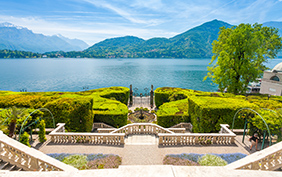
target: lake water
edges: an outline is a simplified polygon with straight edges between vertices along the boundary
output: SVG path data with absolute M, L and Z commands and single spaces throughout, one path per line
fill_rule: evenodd
M 151 84 L 154 84 L 154 89 L 158 87 L 176 87 L 207 91 L 217 91 L 217 85 L 211 85 L 211 80 L 202 81 L 207 72 L 207 67 L 211 59 L 0 59 L 0 90 L 20 91 L 21 89 L 25 89 L 30 92 L 47 91 L 82 91 L 84 86 L 89 89 L 93 89 L 114 86 L 123 86 L 128 87 L 131 83 L 134 88 L 138 88 L 139 93 L 145 93 L 145 88 L 150 88 Z M 268 62 L 266 65 L 271 68 L 282 61 L 282 59 L 275 59 Z

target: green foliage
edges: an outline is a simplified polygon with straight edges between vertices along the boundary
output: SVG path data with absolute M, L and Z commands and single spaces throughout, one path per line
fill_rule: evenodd
M 102 122 L 115 127 L 121 127 L 127 124 L 127 113 L 125 114 L 118 114 L 112 113 L 104 114 L 100 113 L 102 114 L 95 114 L 94 118 L 96 122 Z
M 232 125 L 233 118 L 237 110 L 247 107 L 251 108 L 255 108 L 256 106 L 242 99 L 234 98 L 215 97 L 203 96 L 194 96 L 189 98 L 189 114 L 191 118 L 191 122 L 193 126 L 193 132 L 203 132 L 207 133 L 214 132 L 218 132 L 220 129 L 220 124 L 227 124 Z M 241 128 L 245 125 L 243 120 L 236 120 L 234 128 Z
M 228 164 L 227 162 L 218 156 L 209 154 L 207 154 L 203 156 L 198 160 L 198 163 L 202 166 L 224 166 Z
M 38 127 L 39 129 L 38 136 L 39 134 L 39 139 L 40 143 L 42 143 L 46 141 L 47 140 L 46 136 L 45 125 L 45 121 L 43 120 L 42 119 L 39 123 Z
M 134 109 L 134 112 L 139 111 L 142 109 L 144 111 L 148 112 L 151 111 L 147 108 L 139 107 L 141 108 L 137 107 Z
M 93 100 L 94 99 L 85 97 L 86 98 L 80 97 L 82 98 L 63 98 L 55 100 L 51 102 L 48 102 L 44 107 L 48 109 L 52 112 L 55 117 L 56 122 L 61 122 L 66 123 L 66 128 L 72 131 L 81 132 L 87 132 L 91 131 L 93 122 L 93 117 L 92 110 Z
M 0 58 L 40 58 L 41 56 L 41 54 L 29 52 L 24 51 L 10 50 L 0 50 Z
M 66 123 L 66 129 L 69 131 L 91 131 L 93 122 L 94 121 L 108 123 L 114 126 L 122 126 L 126 124 L 128 109 L 124 103 L 127 103 L 126 99 L 128 99 L 129 89 L 124 87 L 111 87 L 79 92 L 25 92 L 27 93 L 19 92 L 0 91 L 0 108 L 4 108 L 13 106 L 29 108 L 35 109 L 43 107 L 49 109 L 54 116 L 56 124 L 57 123 L 61 122 Z M 52 119 L 46 119 L 45 122 L 47 127 L 52 127 L 53 123 Z M 110 98 L 115 98 L 115 100 L 109 99 Z M 48 117 L 47 113 L 45 113 Z
M 182 99 L 184 100 L 172 101 L 174 102 L 165 103 L 161 106 L 160 106 L 158 111 L 156 112 L 157 116 L 157 120 L 159 125 L 165 127 L 170 127 L 179 123 L 184 122 L 190 122 L 190 118 L 188 112 L 188 100 L 186 99 Z
M 277 53 L 282 47 L 282 39 L 278 34 L 278 30 L 274 28 L 264 27 L 260 24 L 256 24 L 252 25 L 248 24 L 242 24 L 229 28 L 221 27 L 218 40 L 213 42 L 213 52 L 214 54 L 210 63 L 212 66 L 208 67 L 209 74 L 206 76 L 211 78 L 214 83 L 218 84 L 220 90 L 224 91 L 226 88 L 228 92 L 236 94 L 247 92 L 247 87 L 250 82 L 255 82 L 257 78 L 261 77 L 266 67 L 263 63 L 267 61 L 267 58 L 275 58 Z
M 87 161 L 87 156 L 85 155 L 70 155 L 72 156 L 65 157 L 62 162 L 72 166 L 80 170 L 82 169 L 86 169 L 86 166 L 88 162 Z
M 31 147 L 29 141 L 29 139 L 30 135 L 26 132 L 24 132 L 21 136 L 20 141 L 21 143 L 27 145 L 29 147 Z

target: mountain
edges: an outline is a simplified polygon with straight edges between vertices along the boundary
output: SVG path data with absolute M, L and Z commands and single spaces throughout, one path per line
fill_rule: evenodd
M 211 57 L 212 55 L 211 49 L 212 49 L 211 43 L 217 39 L 220 27 L 224 26 L 228 28 L 233 26 L 229 24 L 222 21 L 217 20 L 213 20 L 191 29 L 181 34 L 175 36 L 171 38 L 153 38 L 148 40 L 144 40 L 140 38 L 132 36 L 128 36 L 115 38 L 107 39 L 92 46 L 85 50 L 84 52 L 88 54 L 93 56 L 104 57 L 139 57 L 158 58 L 162 57 L 169 58 L 202 58 Z
M 63 36 L 59 34 L 57 35 L 56 36 L 62 39 L 72 45 L 77 47 L 78 48 L 80 49 L 78 50 L 83 50 L 88 48 L 89 46 L 88 44 L 81 40 L 77 39 L 70 39 Z
M 73 42 L 68 42 L 70 39 L 67 40 L 57 36 L 46 36 L 42 34 L 38 34 L 34 33 L 26 28 L 14 25 L 6 22 L 7 23 L 1 23 L 0 26 L 0 49 L 18 50 L 25 51 L 38 52 L 40 53 L 52 51 L 57 51 L 61 50 L 66 51 L 71 51 L 76 50 L 76 51 L 85 49 L 85 47 L 81 47 L 77 44 L 78 45 L 73 45 Z M 80 43 L 85 43 L 82 41 L 80 41 Z

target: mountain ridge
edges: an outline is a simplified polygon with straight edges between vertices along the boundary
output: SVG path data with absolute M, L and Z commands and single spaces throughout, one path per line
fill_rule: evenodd
M 218 38 L 220 27 L 225 26 L 227 29 L 233 26 L 230 24 L 216 19 L 202 24 L 170 38 L 159 37 L 155 37 L 145 40 L 136 36 L 130 36 L 118 37 L 106 39 L 97 43 L 82 51 L 76 51 L 66 52 L 62 51 L 46 52 L 43 54 L 48 57 L 74 57 L 81 58 L 79 57 L 94 58 L 210 58 L 212 55 L 212 42 Z M 282 22 L 265 22 L 263 26 L 272 26 L 280 29 L 278 33 L 282 33 Z M 14 47 L 8 40 L 5 44 L 0 42 L 0 49 L 6 46 Z M 65 38 L 60 35 L 54 35 L 49 38 L 49 40 L 57 40 L 57 38 Z M 3 26 L 10 26 L 12 29 L 16 27 L 8 23 Z M 26 28 L 22 28 L 28 33 L 33 33 Z M 77 43 L 76 38 L 70 42 Z M 282 57 L 282 51 L 277 55 Z M 41 37 L 45 35 L 37 34 Z M 0 34 L 0 40 L 1 38 L 1 32 Z M 1 30 L 1 23 L 0 28 Z
M 224 26 L 228 28 L 233 26 L 225 22 L 217 20 L 212 20 L 196 27 L 188 30 L 171 38 L 153 38 L 146 40 L 139 38 L 135 36 L 129 36 L 107 39 L 93 45 L 84 51 L 85 52 L 90 55 L 98 55 L 98 57 L 107 57 L 124 58 L 128 57 L 145 58 L 203 58 L 212 56 L 211 49 L 212 48 L 211 43 L 217 39 L 218 33 L 220 27 Z M 132 42 L 134 40 L 137 42 Z
M 44 52 L 61 50 L 68 51 L 77 50 L 81 50 L 85 49 L 83 48 L 78 47 L 80 46 L 74 45 L 61 38 L 57 36 L 46 36 L 42 34 L 33 33 L 32 31 L 26 28 L 14 25 L 10 23 L 6 22 L 0 24 L 0 49 L 17 50 L 36 52 L 44 53 Z

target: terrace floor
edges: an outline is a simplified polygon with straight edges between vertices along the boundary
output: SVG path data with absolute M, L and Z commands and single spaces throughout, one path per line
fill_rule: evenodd
M 248 155 L 256 151 L 254 146 L 251 152 L 249 150 L 249 144 L 248 137 L 245 138 L 245 145 L 242 141 L 242 136 L 240 135 L 236 137 L 235 145 L 218 145 L 204 146 L 200 145 L 196 146 L 188 146 L 166 147 L 158 147 L 158 140 L 155 136 L 147 135 L 134 135 L 126 138 L 125 141 L 125 145 L 122 147 L 117 147 L 101 145 L 85 145 L 81 144 L 73 145 L 74 144 L 66 145 L 57 145 L 49 144 L 42 146 L 39 150 L 46 154 L 51 153 L 86 153 L 88 154 L 93 153 L 114 154 L 119 155 L 122 159 L 122 165 L 162 165 L 163 158 L 168 154 L 194 153 L 204 154 L 207 153 L 215 153 L 219 154 L 224 153 L 243 153 Z

